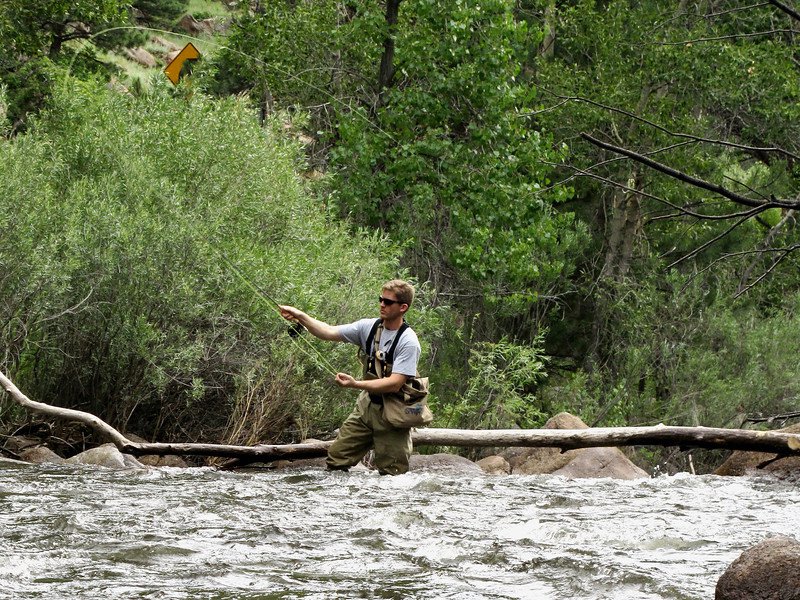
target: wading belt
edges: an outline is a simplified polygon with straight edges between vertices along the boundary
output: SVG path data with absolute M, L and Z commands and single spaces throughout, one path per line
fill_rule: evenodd
M 391 374 L 391 370 L 394 360 L 394 353 L 400 339 L 405 330 L 409 328 L 408 324 L 404 321 L 398 330 L 390 348 L 385 354 L 379 350 L 379 344 L 383 328 L 381 319 L 377 319 L 371 330 L 366 343 L 367 355 L 367 359 L 365 371 L 365 377 L 371 375 L 377 378 L 385 377 Z M 383 405 L 383 394 L 369 394 L 370 402 Z

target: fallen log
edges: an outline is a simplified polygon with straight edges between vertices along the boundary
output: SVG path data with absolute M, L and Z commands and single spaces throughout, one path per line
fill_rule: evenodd
M 556 447 L 564 451 L 577 448 L 656 445 L 689 448 L 724 449 L 772 453 L 781 456 L 800 456 L 800 435 L 780 432 L 698 427 L 687 427 L 659 425 L 648 427 L 591 428 L 587 429 L 467 430 L 428 428 L 412 431 L 412 439 L 415 446 L 484 447 L 522 446 L 527 447 Z M 103 437 L 114 443 L 121 451 L 135 456 L 152 455 L 210 456 L 246 459 L 247 462 L 324 457 L 331 442 L 321 442 L 298 444 L 245 446 L 189 443 L 136 443 L 126 438 L 123 434 L 90 413 L 57 407 L 31 400 L 19 391 L 10 380 L 0 373 L 0 384 L 17 403 L 33 411 L 59 419 L 83 422 Z
M 121 433 L 91 413 L 70 409 L 58 407 L 31 400 L 20 391 L 4 374 L 0 371 L 0 384 L 8 393 L 14 401 L 31 411 L 51 416 L 61 420 L 82 422 L 87 425 L 98 434 L 118 446 L 131 442 Z

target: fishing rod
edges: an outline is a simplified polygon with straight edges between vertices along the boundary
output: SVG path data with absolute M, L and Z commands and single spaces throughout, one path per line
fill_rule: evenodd
M 301 323 L 295 322 L 289 327 L 289 340 L 299 349 L 313 360 L 317 361 L 318 365 L 334 377 L 338 372 L 318 349 L 307 339 L 301 335 L 305 329 Z M 218 250 L 215 250 L 219 257 L 230 269 L 235 274 L 260 298 L 266 302 L 273 310 L 283 318 L 282 305 L 266 292 L 249 279 L 225 254 Z M 300 344 L 301 340 L 307 347 L 306 349 Z

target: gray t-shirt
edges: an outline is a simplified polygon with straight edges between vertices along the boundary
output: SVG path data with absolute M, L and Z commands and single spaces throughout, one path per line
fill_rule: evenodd
M 402 335 L 395 350 L 392 373 L 398 373 L 409 376 L 416 376 L 417 366 L 421 351 L 421 347 L 415 332 L 409 326 Z M 343 339 L 364 349 L 370 332 L 376 320 L 367 318 L 345 325 L 339 325 L 337 328 Z M 398 330 L 390 330 L 384 329 L 381 335 L 380 348 L 383 352 L 388 352 L 393 342 Z

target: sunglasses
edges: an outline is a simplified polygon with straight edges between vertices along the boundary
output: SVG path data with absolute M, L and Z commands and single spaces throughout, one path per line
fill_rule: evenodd
M 387 306 L 390 306 L 396 304 L 401 304 L 403 303 L 398 300 L 394 300 L 382 297 L 379 297 L 379 304 L 383 304 Z

